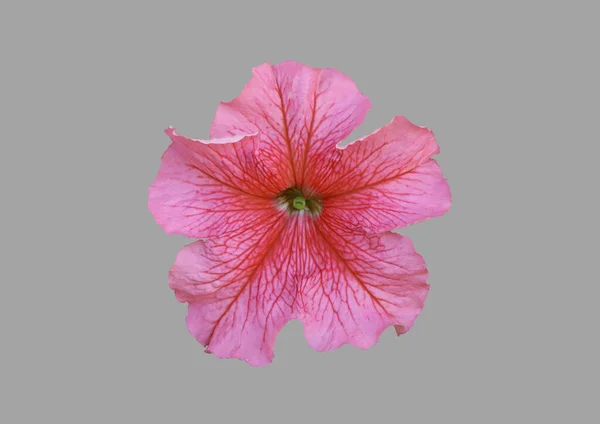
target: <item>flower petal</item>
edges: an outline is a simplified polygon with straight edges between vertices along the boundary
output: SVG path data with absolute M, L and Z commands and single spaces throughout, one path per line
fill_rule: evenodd
M 304 181 L 308 165 L 325 152 L 334 148 L 335 144 L 347 137 L 363 120 L 371 105 L 366 96 L 359 92 L 351 79 L 344 74 L 334 69 L 316 69 L 290 60 L 274 66 L 267 63 L 253 69 L 253 77 L 237 98 L 230 102 L 219 104 L 211 131 L 211 137 L 221 137 L 256 132 L 264 134 L 272 153 L 282 158 L 290 167 L 295 185 L 300 186 Z
M 335 210 L 335 219 L 363 228 L 370 232 L 380 232 L 406 226 L 425 219 L 442 215 L 449 209 L 451 200 L 449 187 L 437 163 L 430 157 L 440 151 L 431 131 L 425 128 L 416 126 L 403 117 L 395 117 L 391 123 L 368 136 L 333 152 L 313 168 L 308 183 L 324 197 L 323 209 Z
M 331 217 L 325 208 L 321 219 L 315 225 L 310 237 L 311 255 L 318 268 L 299 288 L 300 298 L 299 307 L 303 312 L 301 317 L 305 330 L 305 336 L 311 347 L 319 351 L 335 349 L 347 343 L 365 349 L 373 346 L 387 327 L 394 325 L 399 334 L 409 330 L 422 309 L 428 290 L 426 266 L 421 256 L 415 252 L 409 239 L 398 234 L 389 232 L 377 235 L 357 232 Z
M 169 285 L 174 290 L 179 301 L 189 303 L 187 325 L 190 331 L 201 344 L 207 347 L 207 351 L 221 358 L 238 358 L 258 367 L 272 362 L 274 345 L 278 331 L 295 315 L 297 286 L 308 263 L 301 258 L 308 249 L 303 245 L 306 223 L 301 213 L 292 216 L 282 213 L 278 220 L 257 226 L 251 231 L 231 239 L 200 241 L 184 247 L 178 256 L 169 276 Z
M 280 213 L 274 207 L 274 196 L 289 185 L 285 171 L 261 145 L 258 135 L 240 135 L 235 137 L 205 141 L 189 139 L 177 134 L 172 127 L 165 131 L 173 142 L 163 155 L 161 167 L 155 180 L 149 189 L 148 207 L 158 223 L 169 233 L 175 233 L 194 238 L 207 238 L 246 231 L 261 222 L 271 220 Z
M 393 233 L 375 235 L 359 232 L 336 221 L 324 210 L 322 215 L 316 218 L 307 213 L 290 214 L 284 213 L 271 223 L 262 223 L 251 231 L 223 241 L 209 240 L 192 243 L 181 250 L 169 275 L 169 283 L 179 301 L 189 303 L 187 322 L 189 330 L 208 351 L 221 358 L 238 358 L 256 366 L 266 365 L 273 360 L 273 349 L 278 332 L 290 319 L 300 318 L 304 325 L 307 342 L 318 351 L 334 349 L 346 343 L 365 349 L 374 345 L 386 327 L 394 325 L 398 333 L 408 331 L 421 310 L 428 291 L 427 270 L 423 259 L 415 252 L 409 239 Z

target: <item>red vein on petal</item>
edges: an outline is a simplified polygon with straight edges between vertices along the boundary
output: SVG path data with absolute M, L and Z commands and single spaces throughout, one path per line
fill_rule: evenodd
M 261 196 L 254 194 L 250 193 L 235 186 L 227 183 L 214 176 L 204 171 L 194 164 L 188 163 L 187 166 L 198 171 L 199 172 L 218 183 L 236 191 L 245 195 L 256 198 L 263 199 L 271 199 L 267 196 Z M 193 183 L 191 184 L 198 185 Z
M 334 187 L 339 184 L 339 182 L 344 180 L 348 176 L 356 171 L 356 167 L 351 167 L 343 174 L 338 176 L 335 180 L 331 181 L 329 185 L 321 189 L 325 193 L 331 189 L 331 187 Z M 366 162 L 368 160 L 373 156 L 374 156 L 381 150 L 386 146 L 383 143 L 382 145 L 372 150 L 367 156 L 362 159 L 362 162 Z M 338 147 L 338 152 L 340 152 L 340 156 L 336 159 L 338 159 L 336 163 L 342 162 L 344 160 L 345 150 L 339 149 Z M 329 196 L 329 198 L 337 196 L 338 194 L 334 196 Z M 346 193 L 342 193 L 341 196 Z
M 312 109 L 310 125 L 308 130 L 306 144 L 304 151 L 303 161 L 302 166 L 302 177 L 301 184 L 303 184 L 305 179 L 307 167 L 308 156 L 311 145 L 313 134 L 314 136 L 314 124 L 316 115 L 317 103 L 317 95 L 318 97 L 317 88 L 318 78 L 320 78 L 320 72 L 319 77 L 315 79 L 315 85 L 313 99 L 313 105 Z
M 402 177 L 408 174 L 418 167 L 420 164 L 410 168 L 409 170 L 401 172 L 390 177 L 377 181 L 373 183 L 357 187 L 351 189 L 340 193 L 336 193 L 331 195 L 323 195 L 323 200 L 336 198 L 338 197 L 356 193 L 366 189 L 369 189 L 388 182 L 393 181 Z M 332 184 L 327 188 L 328 190 L 331 186 L 335 186 L 339 182 L 341 178 L 334 181 L 336 182 Z M 347 175 L 351 173 L 351 170 Z
M 286 289 L 286 284 L 281 284 L 281 289 L 272 303 L 270 308 L 265 318 L 265 323 L 267 323 L 276 305 L 279 305 L 279 301 L 282 297 L 283 294 Z M 292 249 L 288 249 L 287 262 L 287 266 L 282 265 L 278 269 L 276 274 L 277 276 L 282 269 L 289 269 L 292 256 Z M 294 225 L 291 239 L 294 240 L 297 233 L 297 225 Z M 266 341 L 267 329 L 266 324 L 263 333 L 263 341 Z M 280 237 L 284 230 L 287 224 L 288 220 L 279 236 Z
M 261 268 L 268 256 L 273 250 L 287 227 L 287 220 L 272 241 L 252 271 L 250 275 L 246 278 L 246 282 L 242 286 L 238 292 L 227 306 L 214 325 L 207 339 L 206 344 L 207 348 L 210 344 L 210 342 L 221 321 L 229 312 L 231 308 L 237 301 L 241 295 L 252 281 Z M 228 287 L 234 282 L 227 284 Z M 256 245 L 257 246 L 259 245 L 260 239 Z
M 341 255 L 337 249 L 330 243 L 321 230 L 318 225 L 315 225 L 316 232 L 338 260 L 338 261 L 344 265 L 344 266 L 360 285 L 373 301 L 379 305 L 382 310 L 388 315 L 390 315 L 387 311 L 385 307 L 381 304 L 380 299 L 373 295 L 368 288 L 369 284 L 363 281 L 350 266 L 347 262 Z M 335 234 L 343 240 L 343 238 L 338 233 L 334 231 L 328 226 L 329 231 Z
M 284 139 L 286 143 L 290 162 L 292 168 L 292 172 L 294 184 L 297 184 L 296 168 L 295 168 L 293 151 L 292 148 L 291 141 L 289 137 L 289 131 L 286 110 L 284 103 L 283 95 L 279 81 L 275 77 L 276 90 L 280 100 L 280 109 L 282 114 L 284 130 Z

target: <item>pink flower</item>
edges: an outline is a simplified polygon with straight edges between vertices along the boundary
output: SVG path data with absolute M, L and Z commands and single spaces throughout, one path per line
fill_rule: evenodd
M 365 349 L 374 345 L 387 327 L 394 326 L 399 335 L 409 330 L 422 308 L 428 291 L 426 264 L 407 238 L 389 231 L 444 214 L 450 207 L 450 190 L 436 161 L 430 158 L 440 151 L 431 130 L 414 125 L 403 117 L 395 117 L 388 125 L 345 147 L 336 146 L 362 122 L 371 104 L 348 77 L 334 69 L 316 69 L 291 61 L 276 65 L 264 64 L 253 69 L 253 77 L 237 99 L 219 105 L 208 141 L 188 139 L 170 128 L 165 131 L 173 142 L 163 155 L 159 173 L 149 190 L 149 209 L 166 232 L 201 239 L 182 248 L 169 274 L 169 284 L 179 301 L 188 303 L 187 327 L 209 353 L 221 358 L 239 358 L 256 367 L 271 363 L 276 336 L 289 319 L 301 319 L 309 346 L 320 352 L 337 348 L 346 343 Z

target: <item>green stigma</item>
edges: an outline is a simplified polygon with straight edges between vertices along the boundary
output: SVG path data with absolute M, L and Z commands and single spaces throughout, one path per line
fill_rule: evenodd
M 304 197 L 296 197 L 293 201 L 293 207 L 298 210 L 303 210 L 306 206 L 306 201 Z

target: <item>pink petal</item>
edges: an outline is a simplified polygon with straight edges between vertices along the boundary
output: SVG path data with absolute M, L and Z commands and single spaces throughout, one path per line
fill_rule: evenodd
M 302 258 L 306 251 L 303 235 L 308 221 L 302 218 L 307 215 L 297 214 L 289 217 L 283 215 L 272 222 L 262 224 L 243 234 L 230 239 L 201 241 L 188 245 L 180 252 L 170 273 L 169 283 L 179 301 L 189 303 L 187 322 L 189 330 L 201 344 L 207 347 L 207 351 L 221 358 L 238 358 L 258 367 L 272 362 L 276 335 L 289 319 L 294 317 L 296 295 L 298 282 L 302 277 L 307 263 Z
M 395 117 L 391 123 L 368 136 L 345 147 L 333 151 L 313 168 L 307 183 L 324 198 L 323 209 L 334 210 L 332 217 L 342 222 L 360 227 L 370 232 L 380 232 L 406 226 L 426 219 L 444 214 L 450 207 L 451 197 L 449 187 L 438 165 L 431 157 L 440 150 L 430 130 L 412 124 L 405 117 Z
M 311 256 L 317 268 L 300 286 L 300 307 L 303 312 L 301 318 L 305 328 L 305 336 L 311 347 L 319 351 L 335 349 L 346 343 L 365 349 L 374 345 L 383 331 L 393 325 L 400 334 L 409 330 L 422 309 L 428 290 L 426 266 L 421 256 L 415 252 L 409 239 L 398 234 L 389 232 L 377 235 L 362 233 L 349 229 L 342 223 L 332 218 L 324 208 L 322 218 L 317 222 L 309 236 L 308 244 L 311 250 Z
M 175 233 L 194 238 L 216 237 L 243 232 L 262 222 L 275 220 L 281 213 L 274 208 L 274 196 L 289 185 L 289 177 L 281 166 L 277 164 L 256 135 L 245 135 L 208 141 L 192 140 L 177 134 L 174 129 L 170 128 L 165 131 L 172 141 L 162 158 L 162 163 L 157 177 L 149 189 L 148 207 L 159 224 L 169 233 Z
M 336 221 L 324 210 L 321 216 L 315 217 L 307 213 L 288 214 L 284 212 L 276 220 L 259 224 L 250 231 L 217 241 L 213 239 L 192 243 L 181 250 L 169 275 L 169 283 L 179 301 L 189 303 L 187 322 L 189 330 L 208 352 L 222 358 L 238 358 L 258 367 L 272 362 L 274 344 L 279 331 L 290 319 L 299 318 L 304 323 L 306 337 L 310 345 L 318 351 L 333 349 L 347 343 L 366 349 L 375 344 L 385 328 L 395 326 L 403 332 L 408 331 L 421 310 L 428 290 L 426 266 L 420 255 L 415 252 L 409 239 L 393 233 L 374 235 L 348 228 Z
M 342 73 L 333 69 L 316 69 L 296 62 L 288 61 L 276 65 L 264 64 L 253 69 L 253 77 L 237 98 L 230 102 L 220 104 L 211 130 L 211 137 L 221 137 L 256 132 L 260 132 L 266 137 L 270 152 L 288 164 L 293 176 L 293 182 L 298 186 L 302 185 L 310 164 L 318 161 L 319 156 L 334 148 L 335 144 L 347 137 L 363 120 L 370 106 L 369 100 L 358 91 L 352 80 Z

